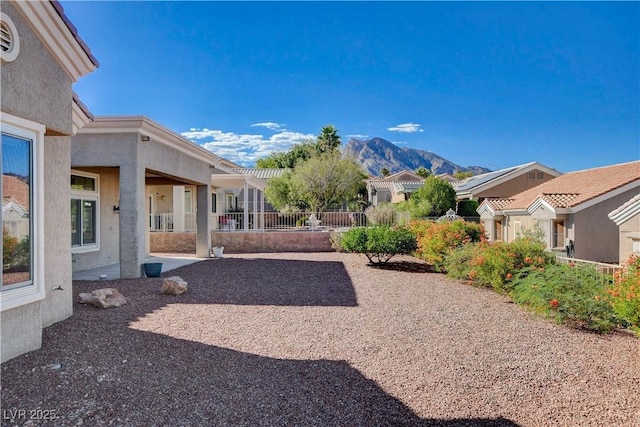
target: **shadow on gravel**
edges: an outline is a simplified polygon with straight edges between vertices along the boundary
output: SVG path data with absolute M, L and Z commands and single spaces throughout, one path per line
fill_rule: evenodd
M 389 261 L 391 262 L 376 264 L 368 264 L 372 268 L 383 270 L 389 270 L 405 272 L 414 273 L 437 273 L 432 266 L 428 264 L 420 262 L 402 261 L 397 261 L 393 262 Z
M 282 360 L 131 329 L 116 317 L 104 318 L 100 323 L 92 314 L 100 310 L 86 308 L 72 318 L 44 330 L 44 348 L 2 364 L 2 407 L 6 414 L 18 414 L 18 410 L 36 411 L 40 410 L 55 414 L 57 418 L 51 425 L 100 425 L 155 426 L 165 425 L 188 426 L 224 425 L 274 426 L 278 425 L 367 426 L 516 426 L 507 419 L 460 419 L 452 420 L 422 419 L 399 400 L 387 394 L 373 381 L 368 379 L 344 361 L 318 360 Z M 2 425 L 13 425 L 12 420 L 5 418 Z M 18 425 L 27 420 L 13 419 Z M 55 363 L 57 368 L 42 368 Z
M 312 306 L 357 306 L 356 294 L 351 280 L 342 262 L 325 261 L 319 262 L 298 260 L 246 259 L 223 258 L 198 262 L 163 274 L 162 277 L 178 275 L 188 282 L 189 291 L 181 297 L 180 302 L 245 305 Z

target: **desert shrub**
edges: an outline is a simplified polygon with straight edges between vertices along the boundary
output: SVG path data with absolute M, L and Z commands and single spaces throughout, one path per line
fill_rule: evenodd
M 345 251 L 342 244 L 342 240 L 344 232 L 340 231 L 335 231 L 330 233 L 330 239 L 331 247 L 337 252 L 343 252 Z
M 438 271 L 443 271 L 444 267 L 445 257 L 457 247 L 468 243 L 477 242 L 484 238 L 484 230 L 481 224 L 467 222 L 460 220 L 456 221 L 424 224 L 424 221 L 412 221 L 410 225 L 411 229 L 417 237 L 417 255 L 429 263 Z
M 377 263 L 388 262 L 394 255 L 401 254 L 409 254 L 416 250 L 416 241 L 415 236 L 409 229 L 402 227 L 375 226 L 373 227 L 355 227 L 343 233 L 341 241 L 341 245 L 344 250 L 348 252 L 361 253 L 367 257 L 370 263 Z
M 607 289 L 610 303 L 614 311 L 616 316 L 623 326 L 635 331 L 640 336 L 640 256 L 633 254 L 623 263 L 623 270 L 614 274 L 614 284 Z
M 374 225 L 386 225 L 390 226 L 395 224 L 396 218 L 397 213 L 395 207 L 390 203 L 383 203 L 377 206 L 371 206 L 365 210 L 365 215 L 369 224 Z
M 575 266 L 552 264 L 545 267 L 538 267 L 532 266 L 523 268 L 513 280 L 510 295 L 516 303 L 525 305 L 541 315 L 552 317 L 558 322 L 574 327 L 583 328 L 599 332 L 606 332 L 612 330 L 616 325 L 614 311 L 607 299 L 607 289 L 610 283 L 606 275 L 599 274 L 592 266 Z
M 309 217 L 308 216 L 304 216 L 299 218 L 296 220 L 296 227 L 300 227 L 304 226 L 309 219 Z
M 486 243 L 470 243 L 455 248 L 445 256 L 444 264 L 444 268 L 447 272 L 447 275 L 456 279 L 466 279 L 471 280 L 477 273 L 472 273 L 473 269 L 471 264 L 472 260 L 480 254 L 485 244 Z

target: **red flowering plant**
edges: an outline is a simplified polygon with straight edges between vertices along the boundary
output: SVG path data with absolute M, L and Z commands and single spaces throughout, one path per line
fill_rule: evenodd
M 622 265 L 622 270 L 614 273 L 614 284 L 607 289 L 608 298 L 617 318 L 623 327 L 627 327 L 640 335 L 640 256 L 637 254 L 632 254 Z
M 459 220 L 454 221 L 435 223 L 426 223 L 423 221 L 413 221 L 410 225 L 410 229 L 417 237 L 418 248 L 416 252 L 418 256 L 435 267 L 436 271 L 444 271 L 444 265 L 446 256 L 458 247 L 485 239 L 484 227 L 480 224 Z

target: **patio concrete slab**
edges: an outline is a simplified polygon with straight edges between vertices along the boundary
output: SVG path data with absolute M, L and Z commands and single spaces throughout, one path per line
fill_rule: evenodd
M 205 260 L 211 258 L 199 258 L 194 255 L 174 254 L 152 254 L 150 257 L 146 258 L 144 262 L 162 262 L 162 272 L 169 271 L 196 262 Z M 106 280 L 120 279 L 120 263 L 82 271 L 74 272 L 72 276 L 72 280 L 100 280 L 101 275 L 106 275 Z

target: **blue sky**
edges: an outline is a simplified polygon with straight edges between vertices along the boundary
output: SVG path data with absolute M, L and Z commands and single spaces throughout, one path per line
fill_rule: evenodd
M 399 145 L 434 152 L 462 166 L 477 165 L 498 169 L 535 160 L 564 172 L 640 159 L 640 4 L 636 2 L 254 2 L 89 2 L 61 1 L 66 13 L 100 62 L 100 69 L 75 83 L 75 90 L 94 115 L 144 115 L 237 163 L 247 165 L 274 150 L 285 151 L 293 144 L 313 137 L 327 124 L 335 125 L 343 139 L 381 137 Z

